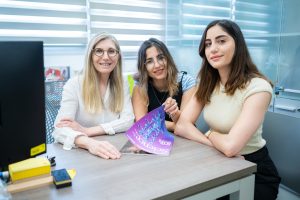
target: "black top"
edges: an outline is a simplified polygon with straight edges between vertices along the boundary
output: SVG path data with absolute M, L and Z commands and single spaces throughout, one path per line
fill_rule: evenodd
M 161 92 L 156 89 L 150 81 L 148 83 L 148 91 L 147 91 L 149 99 L 148 112 L 149 112 L 157 108 L 163 104 L 169 96 L 169 92 L 168 91 L 164 92 Z M 186 73 L 187 72 L 182 72 L 182 76 L 180 81 L 179 83 L 178 90 L 177 94 L 172 97 L 174 99 L 175 99 L 178 105 L 179 110 L 180 108 L 183 93 L 182 86 L 182 81 L 183 77 Z M 172 119 L 168 116 L 170 115 L 165 115 L 165 120 L 168 121 L 172 121 Z

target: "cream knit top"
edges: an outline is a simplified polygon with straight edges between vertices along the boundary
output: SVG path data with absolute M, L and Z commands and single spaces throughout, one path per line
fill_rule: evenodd
M 250 96 L 256 93 L 263 92 L 268 92 L 272 94 L 272 88 L 270 84 L 265 80 L 261 78 L 253 78 L 247 86 L 242 90 L 237 89 L 233 96 L 229 96 L 224 92 L 225 90 L 224 86 L 220 84 L 220 88 L 216 88 L 213 93 L 211 97 L 211 103 L 210 103 L 204 107 L 204 119 L 211 129 L 225 134 L 228 134 L 230 130 L 234 124 L 237 120 L 242 110 L 245 100 Z M 264 146 L 266 142 L 262 137 L 262 123 L 245 146 L 240 153 L 242 155 L 252 153 L 258 150 Z

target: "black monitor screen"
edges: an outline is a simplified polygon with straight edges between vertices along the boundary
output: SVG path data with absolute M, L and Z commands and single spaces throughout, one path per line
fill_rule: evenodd
M 46 152 L 45 114 L 44 73 L 43 43 L 36 41 L 33 42 L 29 41 L 24 42 L 16 41 L 11 42 L 5 41 L 0 41 L 0 170 L 6 170 L 9 164 L 23 160 Z

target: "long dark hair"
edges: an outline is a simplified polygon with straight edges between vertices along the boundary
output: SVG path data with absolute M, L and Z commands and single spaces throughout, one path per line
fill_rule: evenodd
M 151 78 L 148 76 L 148 72 L 145 65 L 146 59 L 146 52 L 148 48 L 153 47 L 154 47 L 165 56 L 167 65 L 167 86 L 170 97 L 171 96 L 175 95 L 178 91 L 178 87 L 177 78 L 178 70 L 174 61 L 168 49 L 165 44 L 161 41 L 157 39 L 153 38 L 151 38 L 143 42 L 139 49 L 138 54 L 137 69 L 138 67 L 138 76 L 137 74 L 139 85 L 142 90 L 142 95 L 144 96 L 147 103 L 148 104 L 147 90 L 148 86 L 148 82 Z
M 272 84 L 258 69 L 252 60 L 249 52 L 242 32 L 239 26 L 235 22 L 228 20 L 216 20 L 209 23 L 203 33 L 201 41 L 199 47 L 199 54 L 202 58 L 202 64 L 201 69 L 198 74 L 198 79 L 200 79 L 196 94 L 197 99 L 204 105 L 210 102 L 210 97 L 214 90 L 218 85 L 220 81 L 220 77 L 217 69 L 213 68 L 209 63 L 205 55 L 205 43 L 207 32 L 210 28 L 217 25 L 219 26 L 234 39 L 235 45 L 235 51 L 231 63 L 231 68 L 228 79 L 225 85 L 225 91 L 227 95 L 233 95 L 237 89 L 243 89 L 250 80 L 255 77 L 260 77 L 268 81 Z

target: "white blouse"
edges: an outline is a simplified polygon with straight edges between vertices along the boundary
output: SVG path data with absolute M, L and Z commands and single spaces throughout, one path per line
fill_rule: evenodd
M 134 121 L 134 117 L 131 100 L 129 89 L 129 85 L 126 77 L 123 78 L 124 82 L 124 104 L 123 110 L 119 113 L 114 113 L 110 111 L 108 106 L 109 102 L 110 88 L 108 84 L 104 99 L 104 108 L 100 113 L 94 114 L 89 113 L 85 111 L 84 107 L 84 103 L 82 97 L 82 92 L 83 76 L 78 76 L 71 79 L 65 84 L 62 96 L 61 106 L 59 110 L 54 124 L 56 125 L 60 120 L 60 119 L 65 117 L 73 119 L 81 125 L 85 127 L 101 126 L 104 130 L 106 134 L 112 135 L 119 132 L 123 132 L 130 128 Z M 76 137 L 84 134 L 67 127 L 59 128 L 55 127 L 55 129 L 52 134 L 56 142 L 62 143 L 64 149 L 69 150 L 75 147 L 74 141 Z

